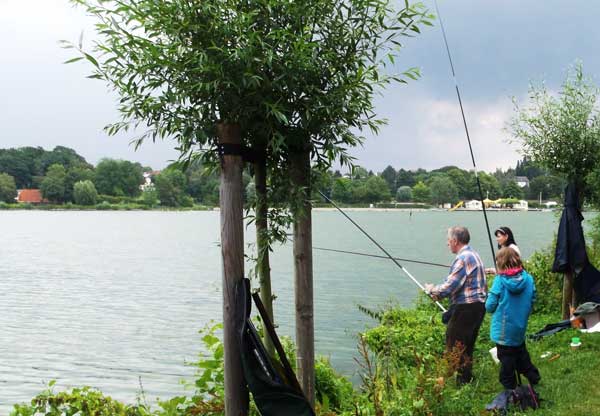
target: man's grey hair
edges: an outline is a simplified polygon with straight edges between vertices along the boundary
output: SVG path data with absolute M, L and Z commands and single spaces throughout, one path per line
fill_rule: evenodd
M 459 243 L 464 244 L 468 244 L 470 241 L 470 234 L 467 228 L 465 227 L 459 226 L 455 226 L 448 229 L 448 237 L 451 239 L 456 239 Z

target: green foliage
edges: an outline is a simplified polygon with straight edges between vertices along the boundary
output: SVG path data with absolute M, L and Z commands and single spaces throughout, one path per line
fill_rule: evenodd
M 49 166 L 53 164 L 59 164 L 67 168 L 78 166 L 89 166 L 83 157 L 77 154 L 74 150 L 61 146 L 57 146 L 53 151 L 47 151 L 40 147 L 23 147 L 15 149 L 0 149 L 0 172 L 8 173 L 15 178 L 17 188 L 38 188 L 39 184 L 38 179 L 43 177 L 46 173 Z
M 536 303 L 534 305 L 534 312 L 549 313 L 560 313 L 562 305 L 562 290 L 563 280 L 562 275 L 551 272 L 554 256 L 552 248 L 536 252 L 528 258 L 524 265 L 526 270 L 533 276 L 537 291 Z
M 143 182 L 142 166 L 138 163 L 123 160 L 107 159 L 102 159 L 96 167 L 95 173 L 94 184 L 97 190 L 101 194 L 116 196 L 128 196 L 133 197 L 139 195 L 141 191 L 140 186 Z
M 542 175 L 536 177 L 530 181 L 529 192 L 529 198 L 532 199 L 538 200 L 541 196 L 542 200 L 555 199 L 560 199 L 567 182 L 561 177 L 550 175 Z
M 86 206 L 95 205 L 97 201 L 98 194 L 94 185 L 92 181 L 88 180 L 80 181 L 75 183 L 73 191 L 74 200 L 77 204 Z
M 532 161 L 560 176 L 564 176 L 581 184 L 588 174 L 596 168 L 600 162 L 600 120 L 596 103 L 599 91 L 590 78 L 584 76 L 581 63 L 577 63 L 569 72 L 558 96 L 553 95 L 543 86 L 530 86 L 528 107 L 522 108 L 515 102 L 515 114 L 510 126 L 513 136 L 523 145 L 523 154 Z
M 77 182 L 88 181 L 94 181 L 94 173 L 92 169 L 88 167 L 84 166 L 77 165 L 68 169 L 65 180 L 65 201 L 71 201 L 76 202 L 73 194 L 74 190 L 74 187 Z
M 396 196 L 396 200 L 399 202 L 410 202 L 412 199 L 412 189 L 408 186 L 402 186 L 397 189 Z
M 353 404 L 355 400 L 355 392 L 351 382 L 346 378 L 336 373 L 328 359 L 321 357 L 315 361 L 315 379 L 316 399 L 321 405 L 322 410 L 326 410 L 338 412 L 353 410 Z
M 41 184 L 40 190 L 44 198 L 51 202 L 59 203 L 64 202 L 65 194 L 66 171 L 63 165 L 55 164 L 49 167 L 45 177 Z
M 420 180 L 412 189 L 412 195 L 413 201 L 418 202 L 429 202 L 431 197 L 431 192 L 429 187 L 424 183 Z
M 126 405 L 114 400 L 110 396 L 105 396 L 99 391 L 89 387 L 75 388 L 69 391 L 54 393 L 52 389 L 55 381 L 51 381 L 48 389 L 32 399 L 30 405 L 23 404 L 15 405 L 10 415 L 13 416 L 45 416 L 78 415 L 113 416 L 144 416 L 152 414 L 143 406 L 137 405 Z
M 158 175 L 154 177 L 154 183 L 161 205 L 172 207 L 185 206 L 189 206 L 194 203 L 192 202 L 189 196 L 185 195 L 186 181 L 186 177 L 180 170 L 171 168 L 165 170 Z
M 429 183 L 431 203 L 434 205 L 440 205 L 446 203 L 455 203 L 458 199 L 458 188 L 448 176 L 443 174 L 435 177 Z
M 15 181 L 13 177 L 5 173 L 0 173 L 0 202 L 10 203 L 14 203 L 17 196 L 17 190 Z
M 141 196 L 143 204 L 149 207 L 154 207 L 158 204 L 159 200 L 158 193 L 154 187 L 148 187 L 143 191 Z
M 524 192 L 522 188 L 515 182 L 514 181 L 510 181 L 504 186 L 503 191 L 503 197 L 506 198 L 519 200 L 523 198 L 524 196 Z

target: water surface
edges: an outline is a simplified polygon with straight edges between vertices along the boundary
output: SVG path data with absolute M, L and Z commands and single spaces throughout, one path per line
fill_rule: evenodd
M 195 360 L 202 348 L 197 331 L 212 320 L 221 320 L 219 212 L 84 212 L 0 211 L 0 228 L 4 237 L 0 252 L 0 412 L 6 415 L 10 404 L 28 400 L 44 388 L 44 383 L 56 378 L 58 388 L 91 385 L 118 399 L 133 402 L 140 391 L 140 381 L 148 400 L 186 394 L 179 380 L 193 380 L 193 369 L 184 363 Z M 357 304 L 373 308 L 388 301 L 409 306 L 417 293 L 416 286 L 390 261 L 319 251 L 314 251 L 315 320 L 317 352 L 329 356 L 338 370 L 352 377 L 354 369 L 355 335 L 372 322 L 357 310 Z M 481 212 L 387 211 L 358 211 L 349 213 L 392 253 L 400 257 L 449 264 L 453 258 L 446 247 L 445 232 L 450 225 L 467 225 L 472 231 L 472 244 L 490 265 L 491 256 Z M 512 228 L 524 257 L 548 245 L 557 227 L 556 215 L 546 212 L 489 212 L 491 228 L 506 225 Z M 314 246 L 379 254 L 376 248 L 336 211 L 315 211 L 313 220 Z M 291 245 L 276 248 L 272 258 L 273 287 L 276 294 L 275 316 L 281 335 L 293 335 L 293 266 Z M 428 266 L 405 263 L 406 268 L 422 282 L 441 282 L 447 270 Z M 247 244 L 252 244 L 254 233 L 251 227 L 246 234 Z

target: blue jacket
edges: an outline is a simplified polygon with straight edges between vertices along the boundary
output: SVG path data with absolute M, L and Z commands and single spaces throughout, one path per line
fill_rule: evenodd
M 489 292 L 485 305 L 487 311 L 493 313 L 490 331 L 490 336 L 493 341 L 498 344 L 508 346 L 519 346 L 524 343 L 528 320 L 536 295 L 536 289 L 532 276 L 523 270 L 512 276 L 502 274 L 496 275 L 492 287 Z

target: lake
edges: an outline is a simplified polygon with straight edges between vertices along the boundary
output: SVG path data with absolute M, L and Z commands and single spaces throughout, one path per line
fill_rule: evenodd
M 120 400 L 134 402 L 142 387 L 148 400 L 186 394 L 179 380 L 193 381 L 194 370 L 185 363 L 196 360 L 202 348 L 198 331 L 212 320 L 221 320 L 219 212 L 132 212 L 2 211 L 0 217 L 3 241 L 0 252 L 0 413 L 6 414 L 13 403 L 28 401 L 55 378 L 58 389 L 89 384 Z M 356 309 L 358 304 L 373 308 L 388 302 L 410 306 L 418 291 L 415 286 L 391 261 L 314 250 L 314 270 L 316 347 L 318 354 L 327 355 L 340 372 L 354 377 L 355 334 L 374 322 Z M 471 230 L 472 246 L 479 250 L 487 265 L 492 265 L 482 212 L 398 211 L 354 211 L 349 213 L 389 251 L 398 257 L 449 264 L 453 258 L 446 246 L 446 229 L 452 225 L 466 225 Z M 552 212 L 488 212 L 492 230 L 501 225 L 511 226 L 524 257 L 549 245 L 557 228 L 558 218 Z M 380 254 L 370 241 L 336 211 L 315 211 L 313 217 L 313 245 L 320 247 Z M 272 256 L 272 275 L 275 295 L 275 319 L 281 335 L 293 335 L 293 263 L 291 245 L 276 248 Z M 446 269 L 409 263 L 402 263 L 421 282 L 439 282 L 445 277 Z M 245 238 L 250 246 L 254 239 L 254 229 L 249 227 Z

